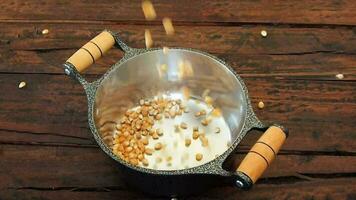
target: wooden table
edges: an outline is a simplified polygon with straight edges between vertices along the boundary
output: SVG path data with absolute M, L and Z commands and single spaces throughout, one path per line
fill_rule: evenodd
M 128 46 L 144 48 L 144 29 L 149 28 L 152 32 L 156 47 L 175 46 L 195 48 L 214 54 L 230 63 L 246 82 L 253 105 L 259 118 L 267 122 L 279 122 L 290 128 L 290 136 L 276 160 L 251 191 L 240 191 L 232 187 L 220 187 L 196 197 L 200 199 L 356 199 L 356 2 L 351 0 L 281 1 L 219 1 L 215 0 L 203 1 L 182 0 L 178 1 L 154 1 L 159 19 L 149 23 L 145 21 L 141 9 L 140 1 L 70 1 L 48 0 L 42 1 L 0 0 L 0 117 L 0 199 L 127 199 L 147 197 L 126 187 L 120 179 L 117 164 L 106 156 L 98 147 L 91 136 L 87 123 L 86 95 L 80 85 L 64 75 L 61 64 L 83 44 L 105 28 L 117 31 Z M 86 78 L 93 80 L 99 77 L 114 63 L 122 57 L 120 50 L 113 50 L 85 73 Z M 261 133 L 254 131 L 246 137 L 238 148 L 236 155 L 240 160 Z M 160 21 L 164 16 L 172 17 L 176 30 L 175 37 L 166 37 Z M 26 87 L 18 90 L 18 84 L 22 81 L 28 82 Z M 261 110 L 255 105 L 262 100 L 266 107 Z M 261 37 L 260 30 L 266 30 L 269 35 L 265 38 Z M 340 73 L 345 75 L 341 81 L 334 76 Z M 42 35 L 42 29 L 49 29 L 49 34 Z

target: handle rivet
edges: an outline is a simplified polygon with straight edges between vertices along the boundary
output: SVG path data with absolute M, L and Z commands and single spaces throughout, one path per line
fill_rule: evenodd
M 70 70 L 66 68 L 65 67 L 64 71 L 66 75 L 70 75 Z
M 241 188 L 245 185 L 239 180 L 238 181 L 237 179 L 235 183 L 237 187 Z

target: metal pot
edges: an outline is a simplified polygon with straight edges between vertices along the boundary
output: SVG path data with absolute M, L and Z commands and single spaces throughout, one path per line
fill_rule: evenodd
M 249 189 L 262 174 L 274 158 L 287 137 L 288 131 L 279 125 L 266 126 L 257 118 L 253 111 L 248 95 L 247 89 L 243 81 L 227 63 L 209 54 L 197 50 L 182 48 L 170 48 L 167 55 L 160 49 L 138 49 L 129 47 L 121 41 L 117 34 L 106 30 L 85 45 L 68 59 L 64 66 L 66 74 L 78 80 L 83 86 L 86 92 L 88 100 L 88 120 L 91 131 L 96 141 L 103 151 L 119 164 L 119 168 L 123 171 L 124 179 L 129 185 L 147 193 L 160 196 L 181 196 L 205 190 L 210 187 L 225 183 L 231 184 L 243 189 Z M 116 124 L 108 119 L 113 115 L 118 116 L 123 115 L 125 111 L 143 97 L 151 97 L 160 92 L 179 92 L 179 88 L 183 85 L 188 85 L 192 89 L 192 93 L 198 95 L 205 89 L 210 89 L 211 93 L 217 97 L 217 103 L 223 112 L 223 116 L 229 127 L 231 132 L 232 143 L 223 153 L 213 160 L 197 167 L 179 170 L 155 170 L 132 165 L 116 156 L 111 150 L 112 140 L 112 135 L 105 133 L 103 126 L 108 123 Z M 226 171 L 222 166 L 225 160 L 229 156 L 249 130 L 254 128 L 267 130 L 249 152 L 236 171 Z M 98 80 L 91 83 L 88 82 L 79 74 L 97 60 L 114 45 L 121 49 L 125 53 L 123 58 L 111 67 L 109 71 Z M 188 60 L 191 64 L 191 69 L 194 73 L 187 77 L 179 77 L 179 60 Z M 162 76 L 156 66 L 160 63 L 168 63 L 170 67 L 166 75 Z M 100 110 L 105 110 L 108 114 L 109 118 L 100 117 Z

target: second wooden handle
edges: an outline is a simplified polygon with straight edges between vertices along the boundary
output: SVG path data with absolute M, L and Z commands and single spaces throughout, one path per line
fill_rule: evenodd
M 236 171 L 241 172 L 248 176 L 251 180 L 254 184 L 271 163 L 274 159 L 281 147 L 285 141 L 287 135 L 284 132 L 280 127 L 274 126 L 270 126 L 266 131 L 259 139 L 246 156 Z
M 77 70 L 77 71 L 82 72 L 97 60 L 115 44 L 115 40 L 113 36 L 107 31 L 104 31 L 98 35 L 90 41 L 87 43 L 71 56 L 67 61 L 68 62 L 72 64 Z

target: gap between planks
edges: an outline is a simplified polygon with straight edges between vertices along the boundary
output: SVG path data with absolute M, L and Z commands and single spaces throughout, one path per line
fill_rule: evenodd
M 268 26 L 284 28 L 320 28 L 343 29 L 352 29 L 356 27 L 356 25 L 344 24 L 335 24 L 329 23 L 331 24 L 305 23 L 292 23 L 270 22 L 243 22 L 245 21 L 237 22 L 219 22 L 197 21 L 174 21 L 174 26 L 237 26 L 235 27 L 244 26 Z M 115 25 L 145 25 L 158 26 L 162 26 L 161 21 L 154 21 L 148 22 L 144 20 L 39 20 L 17 19 L 0 19 L 0 23 L 28 23 L 32 24 L 34 23 L 45 24 L 49 23 L 58 24 L 86 24 Z

